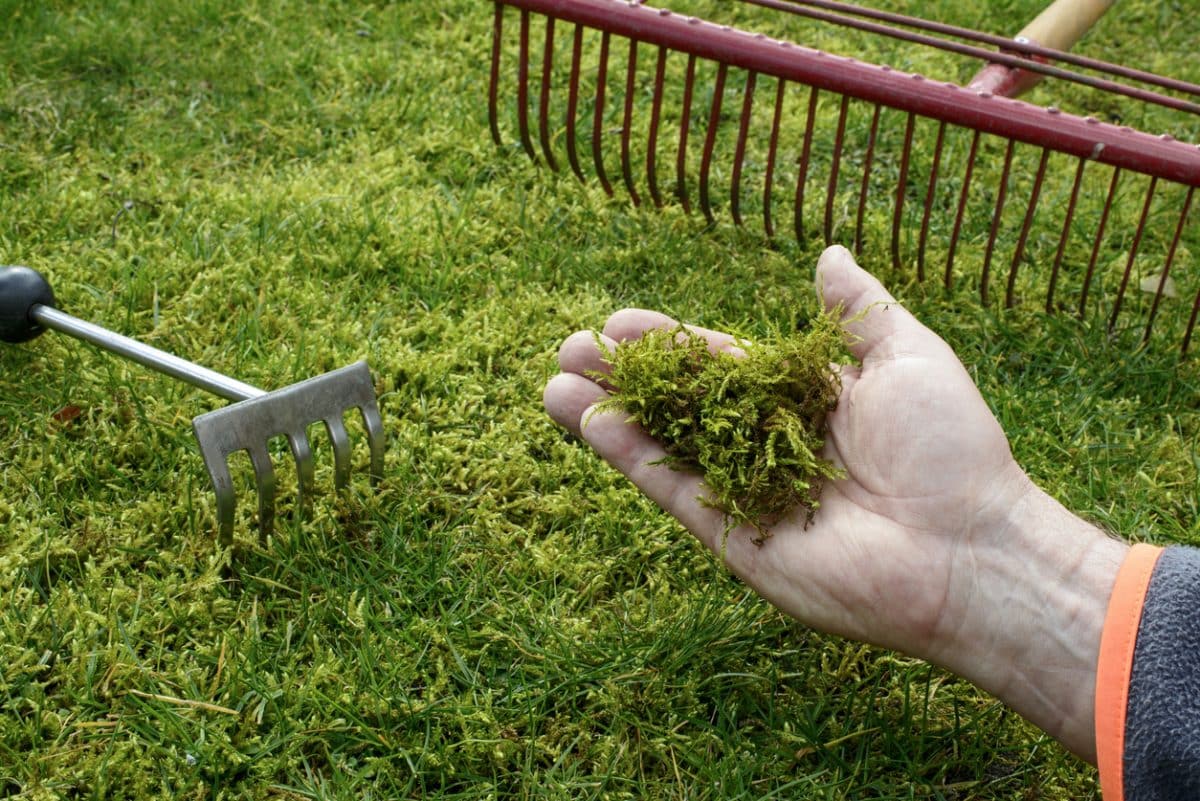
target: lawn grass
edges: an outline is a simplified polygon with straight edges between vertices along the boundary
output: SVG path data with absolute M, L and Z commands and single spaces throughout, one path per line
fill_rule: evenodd
M 308 521 L 284 520 L 265 546 L 253 536 L 249 462 L 236 464 L 242 515 L 233 551 L 215 549 L 213 502 L 187 421 L 221 402 L 53 333 L 0 355 L 0 798 L 661 798 L 1096 799 L 1095 773 L 973 687 L 919 661 L 808 632 L 753 597 L 668 518 L 543 415 L 539 397 L 561 338 L 629 304 L 663 309 L 684 319 L 747 333 L 800 326 L 814 309 L 810 270 L 817 246 L 638 207 L 530 164 L 512 139 L 498 152 L 488 139 L 485 97 L 491 6 L 467 2 L 375 4 L 0 1 L 0 196 L 0 262 L 29 264 L 50 276 L 64 310 L 272 389 L 368 357 L 389 435 L 385 479 L 372 491 L 360 440 L 352 489 L 335 497 L 328 450 L 318 436 L 320 496 Z M 1033 477 L 1068 506 L 1131 541 L 1200 543 L 1197 503 L 1200 373 L 1165 341 L 1141 350 L 1137 325 L 1107 333 L 1105 319 L 981 307 L 969 277 L 947 292 L 879 267 L 908 305 L 958 349 Z M 1184 7 L 1126 0 L 1095 31 L 1086 52 L 1198 80 Z M 983 11 L 964 3 L 928 3 L 926 16 L 1005 31 L 1039 4 L 1012 0 Z M 1196 291 L 1195 242 L 1180 264 L 1180 286 Z M 890 205 L 871 207 L 879 231 Z

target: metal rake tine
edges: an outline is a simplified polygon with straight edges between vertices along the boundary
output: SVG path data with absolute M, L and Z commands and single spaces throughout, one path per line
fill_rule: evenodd
M 548 110 L 550 103 L 550 94 L 553 64 L 555 19 L 549 16 L 546 23 L 538 114 L 539 138 L 546 163 L 552 171 L 558 172 L 558 164 L 552 152 Z
M 1053 312 L 1053 299 L 1064 254 L 1071 232 L 1071 225 L 1073 220 L 1078 199 L 1084 170 L 1087 163 L 1085 159 L 1078 159 L 1077 165 L 1070 197 L 1065 215 L 1061 233 L 1048 284 L 1045 307 L 1046 313 Z
M 743 102 L 736 143 L 731 181 L 731 199 L 730 208 L 732 217 L 736 225 L 742 225 L 743 221 L 740 209 L 740 195 L 742 175 L 744 166 L 747 142 L 749 135 L 754 93 L 758 74 L 751 70 L 747 75 L 745 86 L 743 92 Z
M 952 233 L 950 238 L 945 269 L 944 284 L 948 291 L 952 286 L 954 258 L 962 227 L 965 211 L 970 195 L 971 182 L 978 153 L 981 134 L 977 129 L 973 134 L 967 160 Z
M 499 130 L 498 115 L 498 91 L 499 87 L 501 46 L 503 30 L 503 4 L 496 2 L 494 10 L 492 52 L 489 80 L 488 105 L 489 126 L 494 143 L 499 146 L 503 141 Z
M 836 199 L 841 159 L 844 145 L 848 107 L 850 99 L 849 95 L 842 95 L 836 132 L 831 161 L 830 172 L 827 187 L 824 223 L 824 231 L 826 246 L 833 245 L 833 215 Z
M 925 257 L 934 199 L 945 137 L 946 127 L 946 122 L 939 122 L 933 154 L 933 158 L 925 197 L 923 215 L 919 230 L 919 238 L 917 260 L 917 269 L 918 281 L 925 281 Z
M 764 180 L 763 195 L 763 218 L 765 234 L 769 237 L 774 237 L 774 227 L 771 214 L 772 194 L 784 100 L 785 96 L 786 82 L 782 79 L 778 79 L 776 93 Z
M 687 190 L 687 181 L 686 158 L 689 135 L 691 111 L 695 84 L 696 66 L 697 60 L 695 54 L 689 54 L 686 69 L 680 117 L 680 129 L 676 163 L 676 194 L 684 211 L 690 214 L 691 206 Z
M 718 63 L 710 109 L 709 120 L 701 160 L 699 175 L 699 201 L 702 213 L 710 225 L 715 222 L 709 195 L 709 180 L 718 130 L 720 125 L 722 104 L 728 67 L 724 61 Z
M 1157 176 L 1152 176 L 1147 191 L 1141 215 L 1130 247 L 1125 269 L 1119 286 L 1108 326 L 1110 332 L 1115 328 L 1116 322 L 1121 309 L 1124 297 L 1139 250 L 1150 213 L 1158 181 Z
M 275 513 L 276 480 L 273 465 L 265 441 L 248 450 L 255 474 L 255 479 L 259 501 L 259 539 L 265 542 L 273 528 Z M 228 521 L 228 541 L 223 540 L 222 545 L 228 545 L 232 540 L 232 515 Z
M 634 97 L 636 92 L 637 62 L 637 39 L 631 39 L 628 54 L 620 146 L 621 163 L 623 179 L 631 200 L 635 206 L 640 205 L 641 199 L 634 182 L 631 161 L 631 135 L 633 124 Z
M 223 458 L 211 461 L 206 453 L 202 452 L 202 456 L 209 474 L 216 498 L 217 506 L 218 543 L 223 548 L 232 544 L 236 505 L 236 497 L 227 463 Z
M 1152 307 L 1148 316 L 1143 341 L 1148 343 L 1156 315 L 1159 307 L 1175 256 L 1191 207 L 1195 188 L 1190 187 L 1186 196 L 1173 239 L 1169 248 L 1156 290 Z
M 667 48 L 660 46 L 657 56 L 653 92 L 647 141 L 646 169 L 649 192 L 655 206 L 660 207 L 664 204 L 657 182 L 657 146 L 663 99 L 666 63 L 668 54 Z
M 1200 289 L 1198 289 L 1193 302 L 1192 308 L 1180 349 L 1181 356 L 1187 355 L 1200 313 Z
M 298 501 L 303 508 L 307 508 L 310 501 L 310 495 L 315 484 L 315 466 L 310 444 L 305 431 L 301 430 L 287 435 L 288 442 L 297 466 Z
M 1037 208 L 1047 168 L 1050 153 L 1049 149 L 1043 148 L 1033 187 L 1030 192 L 1030 197 L 1018 241 L 1011 262 L 1006 291 L 1005 302 L 1005 307 L 1010 308 L 1015 304 L 1015 290 L 1017 273 L 1028 242 L 1030 232 Z
M 340 488 L 345 487 L 349 480 L 351 447 L 347 431 L 342 420 L 336 417 L 330 417 L 324 421 L 335 457 L 335 487 Z
M 893 218 L 891 242 L 892 269 L 898 272 L 901 266 L 900 245 L 900 238 L 906 194 L 916 115 L 910 112 L 907 117 L 903 147 L 897 184 L 897 190 Z
M 537 157 L 531 137 L 529 121 L 529 102 L 530 30 L 530 13 L 523 9 L 520 15 L 519 37 L 518 72 L 518 117 L 519 137 L 523 148 L 532 162 L 537 163 Z
M 1108 191 L 1095 236 L 1094 242 L 1080 295 L 1078 312 L 1081 317 L 1085 315 L 1090 288 L 1098 258 L 1105 237 L 1105 233 L 1122 173 L 1121 168 L 1114 168 L 1111 178 Z
M 613 190 L 604 165 L 603 156 L 603 122 L 607 90 L 607 78 L 611 36 L 608 31 L 602 33 L 601 40 L 594 108 L 592 139 L 593 160 L 597 176 L 606 195 L 613 196 Z
M 580 81 L 580 65 L 582 53 L 583 26 L 577 24 L 574 29 L 568 91 L 568 100 L 566 116 L 566 139 L 568 160 L 572 170 L 581 181 L 585 181 L 585 177 L 579 162 L 577 150 L 576 131 Z
M 875 104 L 864 162 L 857 213 L 854 240 L 854 249 L 856 256 L 861 254 L 863 245 L 863 221 L 868 199 L 870 180 L 879 127 L 881 108 L 879 104 Z
M 989 285 L 990 267 L 1006 201 L 1013 157 L 1015 148 L 1015 140 L 1010 139 L 1007 144 L 1004 162 L 1000 180 L 997 188 L 995 206 L 984 256 L 980 281 L 980 288 L 981 302 L 986 305 L 989 297 Z
M 810 87 L 805 132 L 797 175 L 794 202 L 793 222 L 796 239 L 800 242 L 805 242 L 803 215 L 805 190 L 809 169 L 819 91 L 817 87 Z
M 371 469 L 370 478 L 373 484 L 377 484 L 383 477 L 385 437 L 381 416 L 372 392 L 359 407 L 368 439 L 368 444 L 371 457 Z

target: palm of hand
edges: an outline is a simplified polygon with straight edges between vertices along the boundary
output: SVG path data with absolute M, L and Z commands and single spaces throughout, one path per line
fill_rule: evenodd
M 947 599 L 971 599 L 972 591 L 956 585 L 971 581 L 974 562 L 1003 545 L 975 532 L 996 530 L 995 517 L 1022 492 L 1024 475 L 1013 462 L 1005 436 L 950 347 L 898 305 L 876 280 L 856 266 L 847 255 L 819 272 L 827 305 L 844 304 L 861 366 L 842 367 L 843 390 L 837 410 L 830 416 L 826 455 L 847 470 L 847 479 L 826 485 L 816 517 L 806 530 L 802 514 L 779 522 L 761 547 L 749 531 L 726 532 L 723 516 L 699 501 L 705 490 L 699 476 L 652 464 L 664 454 L 660 445 L 618 414 L 589 414 L 590 407 L 606 395 L 603 388 L 586 377 L 607 369 L 590 331 L 566 339 L 559 353 L 563 372 L 547 385 L 544 402 L 552 417 L 587 440 L 604 457 L 724 559 L 731 569 L 774 605 L 817 629 L 928 656 L 940 628 L 954 629 L 966 615 Z M 674 320 L 652 311 L 626 310 L 611 317 L 601 338 L 611 346 L 656 327 L 674 327 Z M 715 349 L 736 347 L 729 335 L 698 329 Z
M 843 392 L 837 410 L 830 416 L 826 455 L 847 470 L 847 478 L 826 486 L 814 522 L 805 530 L 800 519 L 784 523 L 757 553 L 739 550 L 747 568 L 743 577 L 765 597 L 785 611 L 819 629 L 894 648 L 931 654 L 940 626 L 954 627 L 964 616 L 948 599 L 971 598 L 971 593 L 952 592 L 954 582 L 969 581 L 979 551 L 1003 545 L 981 540 L 975 532 L 996 530 L 983 522 L 1010 502 L 1023 483 L 1005 437 L 965 371 L 940 339 L 922 329 L 916 352 L 892 353 L 843 370 Z

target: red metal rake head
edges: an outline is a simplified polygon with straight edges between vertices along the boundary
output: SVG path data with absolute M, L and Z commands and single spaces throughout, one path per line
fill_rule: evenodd
M 1036 295 L 1048 311 L 1064 308 L 1106 316 L 1108 328 L 1140 326 L 1147 341 L 1156 325 L 1177 332 L 1186 354 L 1200 314 L 1200 267 L 1175 256 L 1200 246 L 1200 236 L 1187 225 L 1195 188 L 1200 185 L 1200 148 L 1165 134 L 1157 135 L 846 57 L 625 0 L 504 0 L 495 4 L 489 107 L 492 137 L 502 145 L 500 96 L 515 67 L 516 123 L 521 146 L 530 158 L 558 171 L 561 156 L 582 181 L 590 171 L 610 195 L 616 172 L 633 202 L 676 203 L 714 222 L 723 206 L 737 225 L 759 215 L 766 234 L 774 237 L 784 220 L 802 242 L 817 228 L 827 243 L 841 241 L 859 251 L 886 248 L 893 270 L 975 283 L 984 304 L 1001 295 L 1006 307 Z M 1100 107 L 1162 106 L 1196 130 L 1200 86 L 1016 41 L 826 0 L 744 0 L 729 7 L 758 6 L 856 29 L 907 46 L 934 47 L 1093 88 Z M 516 53 L 505 38 L 506 6 L 517 8 Z M 1184 287 L 1182 300 L 1166 302 L 1176 285 Z M 1104 72 L 1103 78 L 1062 66 Z M 727 202 L 713 190 L 727 184 Z

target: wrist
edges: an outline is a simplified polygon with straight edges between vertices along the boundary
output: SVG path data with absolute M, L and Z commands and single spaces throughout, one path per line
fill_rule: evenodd
M 1113 584 L 1129 546 L 1072 514 L 1022 475 L 1021 487 L 1002 514 L 968 539 L 973 543 L 968 587 L 954 589 L 968 600 L 954 635 L 946 638 L 935 660 L 990 692 L 1087 761 L 1095 762 L 1094 695 L 1101 634 Z

